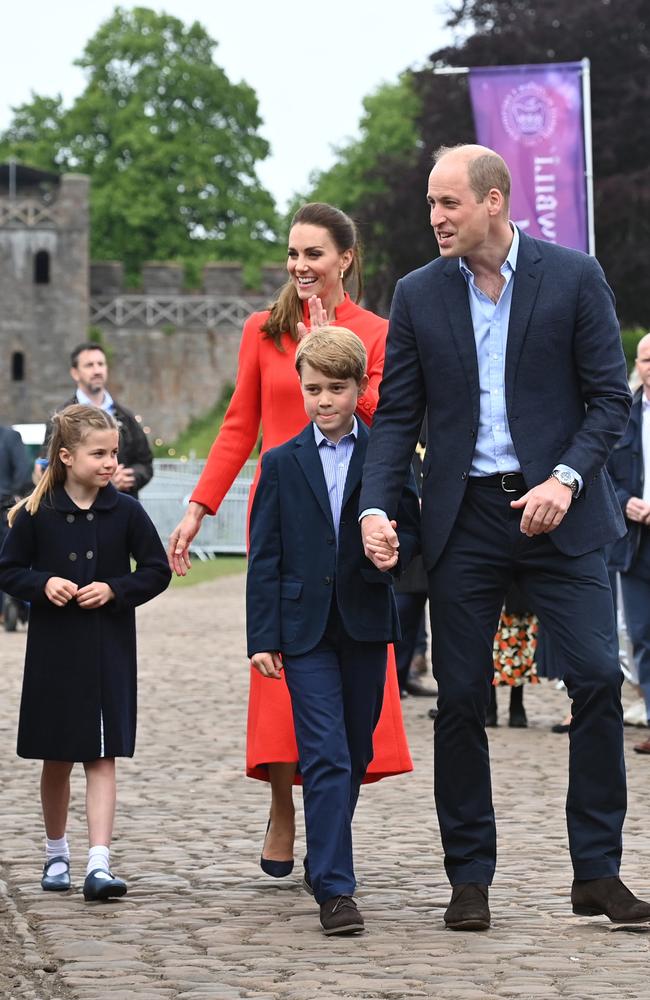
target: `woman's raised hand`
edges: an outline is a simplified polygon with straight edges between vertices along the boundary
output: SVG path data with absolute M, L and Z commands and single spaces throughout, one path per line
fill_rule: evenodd
M 303 322 L 298 322 L 297 327 L 298 336 L 300 340 L 311 330 L 319 329 L 330 324 L 327 311 L 323 306 L 321 299 L 317 296 L 313 294 L 308 301 L 310 324 L 308 328 Z

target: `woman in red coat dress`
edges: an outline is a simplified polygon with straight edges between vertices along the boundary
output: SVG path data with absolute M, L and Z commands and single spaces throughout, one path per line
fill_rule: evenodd
M 297 343 L 310 326 L 331 323 L 347 327 L 361 337 L 368 354 L 369 387 L 359 401 L 357 414 L 369 426 L 376 408 L 384 358 L 387 321 L 356 304 L 344 288 L 349 284 L 361 292 L 360 258 L 355 224 L 343 212 L 326 204 L 314 203 L 303 206 L 292 219 L 289 237 L 287 268 L 290 277 L 268 312 L 253 314 L 244 325 L 234 394 L 184 518 L 171 535 L 169 545 L 170 566 L 180 576 L 190 568 L 189 547 L 205 514 L 214 514 L 257 442 L 261 423 L 263 452 L 288 440 L 304 427 L 306 418 L 294 362 Z M 270 819 L 261 859 L 263 870 L 277 877 L 291 873 L 295 827 L 292 791 L 298 759 L 289 693 L 284 678 L 276 682 L 251 669 L 247 740 L 247 775 L 271 781 L 272 796 Z M 374 738 L 374 757 L 366 777 L 367 782 L 413 769 L 403 727 L 394 660 L 391 649 L 382 714 Z M 251 491 L 251 503 L 257 480 L 257 475 Z

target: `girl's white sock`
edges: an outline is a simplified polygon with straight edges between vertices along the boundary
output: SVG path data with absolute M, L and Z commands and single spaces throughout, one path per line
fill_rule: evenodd
M 51 876 L 62 874 L 67 870 L 66 866 L 61 862 L 57 862 L 54 864 L 49 864 L 52 858 L 59 857 L 64 857 L 69 860 L 70 856 L 69 847 L 66 834 L 62 838 L 54 839 L 46 838 L 46 862 L 48 865 L 47 874 Z
M 96 845 L 90 847 L 89 851 L 87 869 L 86 874 L 88 875 L 93 871 L 98 869 L 108 874 L 110 872 L 109 857 L 109 847 L 102 845 Z

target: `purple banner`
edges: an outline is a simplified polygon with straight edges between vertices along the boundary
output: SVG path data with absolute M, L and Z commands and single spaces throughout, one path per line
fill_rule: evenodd
M 478 68 L 470 68 L 470 93 L 478 142 L 495 150 L 504 158 L 512 174 L 512 187 L 510 217 L 522 230 L 534 237 L 588 252 L 587 198 L 585 172 L 581 69 L 581 63 L 566 63 Z

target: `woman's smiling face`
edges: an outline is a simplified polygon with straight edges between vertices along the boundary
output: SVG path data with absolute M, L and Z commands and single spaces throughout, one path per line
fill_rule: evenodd
M 289 237 L 287 269 L 300 300 L 306 301 L 313 295 L 318 296 L 327 310 L 342 300 L 343 294 L 341 271 L 346 271 L 353 259 L 353 251 L 349 249 L 342 252 L 337 248 L 327 228 L 299 222 L 291 228 Z

